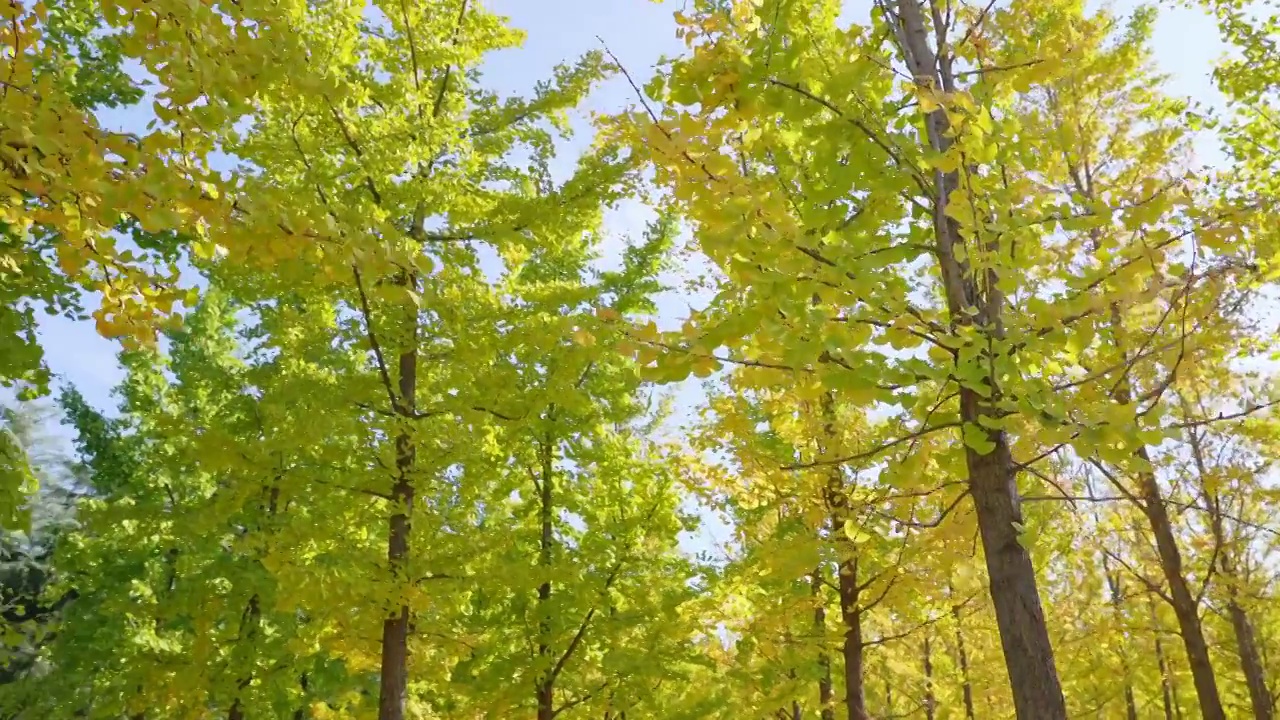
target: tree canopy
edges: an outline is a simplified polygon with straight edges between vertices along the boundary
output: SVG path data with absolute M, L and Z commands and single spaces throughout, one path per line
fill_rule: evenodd
M 689 0 L 672 17 L 683 51 L 652 68 L 626 67 L 603 42 L 519 93 L 498 90 L 488 60 L 519 48 L 525 34 L 479 0 L 46 0 L 6 4 L 0 27 L 0 331 L 0 718 L 11 720 L 590 718 L 876 719 L 1275 718 L 1280 701 L 1280 439 L 1274 314 L 1280 257 L 1280 10 L 1273 3 L 1199 0 L 1119 8 L 1072 0 Z M 1221 102 L 1177 95 L 1152 53 L 1163 12 L 1194 12 L 1231 50 L 1211 71 Z M 110 408 L 91 403 L 46 355 L 45 316 L 59 316 L 112 340 L 123 375 Z M 591 98 L 606 81 L 630 92 L 628 107 L 600 111 Z M 120 108 L 149 111 L 151 122 L 115 130 L 103 113 Z M 621 230 L 608 217 L 624 203 L 646 208 L 647 220 Z M 1214 144 L 1224 161 L 1205 164 L 1194 149 Z

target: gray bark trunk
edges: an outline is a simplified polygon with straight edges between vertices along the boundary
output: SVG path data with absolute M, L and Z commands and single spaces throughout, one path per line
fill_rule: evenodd
M 391 495 L 394 508 L 389 524 L 387 556 L 389 569 L 394 583 L 406 583 L 405 569 L 410 549 L 411 518 L 416 492 L 411 475 L 415 468 L 416 449 L 408 430 L 399 432 L 395 440 L 397 472 Z M 404 720 L 407 701 L 407 675 L 410 608 L 402 604 L 383 622 L 379 707 L 378 720 Z M 400 404 L 409 415 L 416 412 L 417 369 L 417 314 L 412 317 L 411 349 L 401 354 L 398 359 Z
M 1004 431 L 986 429 L 985 434 L 993 449 L 985 455 L 967 446 L 966 456 L 970 493 L 973 498 L 990 581 L 990 590 L 1018 719 L 1022 720 L 1066 720 L 1066 710 L 1030 555 L 1019 542 L 1017 529 L 1022 523 L 1017 475 Z M 957 249 L 965 243 L 959 224 L 946 213 L 950 195 L 959 185 L 957 173 L 934 172 L 933 214 L 936 256 L 952 325 L 978 325 L 995 339 L 1003 336 L 1003 299 L 993 270 L 976 279 L 967 263 L 958 259 Z M 919 0 L 897 0 L 898 37 L 904 60 L 917 84 L 948 92 L 955 88 L 950 56 L 939 56 L 930 45 L 928 27 Z M 961 387 L 961 420 L 978 428 L 982 417 L 998 415 L 993 402 L 969 387 Z M 931 150 L 944 152 L 951 147 L 950 124 L 944 108 L 925 115 L 925 131 Z M 969 309 L 977 310 L 977 318 L 969 316 Z M 990 381 L 991 390 L 999 385 Z

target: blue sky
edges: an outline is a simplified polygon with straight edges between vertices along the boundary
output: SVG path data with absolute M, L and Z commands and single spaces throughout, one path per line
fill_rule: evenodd
M 487 6 L 510 17 L 512 23 L 529 34 L 523 48 L 494 54 L 486 66 L 487 82 L 503 93 L 523 92 L 551 74 L 554 64 L 570 61 L 604 42 L 642 85 L 660 56 L 678 54 L 683 46 L 675 36 L 672 14 L 683 5 L 679 0 L 657 3 L 646 0 L 488 0 Z M 1172 76 L 1170 92 L 1215 104 L 1219 99 L 1209 79 L 1213 61 L 1224 52 L 1210 19 L 1193 10 L 1165 10 L 1158 24 L 1155 45 L 1157 63 Z M 40 327 L 48 362 L 54 372 L 78 386 L 91 402 L 104 409 L 115 406 L 109 391 L 123 377 L 115 358 L 115 344 L 96 335 L 91 322 L 75 322 L 60 318 L 46 318 Z M 620 110 L 634 101 L 633 92 L 620 76 L 604 84 L 591 96 L 586 109 L 603 112 Z M 614 233 L 639 235 L 650 213 L 634 202 L 621 208 L 608 218 L 608 229 Z M 147 110 L 112 112 L 103 122 L 123 129 L 140 128 L 151 117 Z M 686 304 L 673 297 L 663 304 L 664 316 L 670 321 L 683 312 Z M 1138 4 L 1132 0 L 1120 0 L 1112 6 L 1123 12 Z M 1201 161 L 1215 162 L 1211 147 L 1204 146 Z M 856 0 L 850 9 L 856 13 L 867 0 Z M 590 142 L 585 134 L 575 142 Z

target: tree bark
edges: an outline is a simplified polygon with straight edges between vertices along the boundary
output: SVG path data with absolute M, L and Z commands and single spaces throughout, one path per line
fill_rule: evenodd
M 1119 573 L 1113 575 L 1106 557 L 1103 557 L 1103 568 L 1109 592 L 1112 610 L 1119 627 L 1124 621 L 1122 604 L 1123 596 L 1122 582 Z M 1138 720 L 1137 708 L 1132 681 L 1132 673 L 1127 653 L 1122 643 L 1118 651 L 1124 675 L 1124 688 L 1123 692 L 1126 708 L 1126 720 Z
M 538 588 L 539 628 L 539 639 L 538 652 L 543 664 L 545 674 L 540 678 L 536 690 L 537 720 L 552 720 L 555 715 L 554 700 L 555 678 L 551 668 L 554 662 L 551 645 L 550 610 L 552 587 L 549 577 L 551 567 L 554 538 L 554 514 L 553 510 L 554 494 L 554 457 L 550 433 L 539 444 L 540 471 L 539 496 L 539 520 L 540 524 L 539 565 L 547 576 Z
M 241 621 L 240 636 L 246 642 L 252 643 L 257 634 L 260 623 L 261 612 L 259 596 L 255 593 L 251 596 Z M 228 712 L 228 720 L 244 720 L 244 713 L 242 701 L 239 692 L 247 688 L 252 681 L 252 670 L 237 681 L 237 694 Z
M 394 508 L 389 524 L 387 559 L 393 582 L 397 588 L 406 581 L 405 570 L 410 548 L 411 517 L 416 491 L 411 475 L 416 462 L 416 450 L 410 432 L 403 430 L 396 436 L 397 474 L 391 495 Z M 407 679 L 409 620 L 410 608 L 402 602 L 396 613 L 385 619 L 383 625 L 379 709 L 378 720 L 404 720 L 407 701 Z M 416 411 L 417 374 L 418 354 L 416 349 L 417 335 L 416 313 L 413 318 L 410 349 L 399 356 L 399 402 L 408 415 Z
M 844 633 L 842 652 L 844 663 L 844 680 L 848 720 L 871 720 L 866 708 L 864 677 L 864 654 L 865 646 L 862 630 L 862 610 L 859 604 L 861 588 L 858 582 L 858 567 L 856 559 L 842 566 L 839 573 L 839 591 Z
M 1154 539 L 1162 573 L 1169 588 L 1167 599 L 1173 608 L 1191 671 L 1202 715 L 1205 720 L 1226 720 L 1198 610 L 1198 600 L 1192 593 L 1186 579 L 1181 555 L 1166 503 L 1152 465 L 1150 453 L 1145 445 L 1140 445 L 1133 453 L 1140 466 L 1136 474 L 1138 503 L 1147 520 Z M 1111 303 L 1110 318 L 1114 345 L 1123 365 L 1127 366 L 1128 352 L 1123 338 L 1124 326 L 1118 304 Z M 1113 397 L 1120 406 L 1132 406 L 1134 391 L 1129 375 L 1125 374 L 1116 382 Z
M 966 446 L 969 492 L 973 496 L 990 582 L 990 590 L 1018 719 L 1023 720 L 1066 720 L 1065 702 L 1059 681 L 1030 554 L 1018 541 L 1018 528 L 1022 522 L 1016 470 L 1004 431 L 982 426 L 982 417 L 999 417 L 995 397 L 985 398 L 971 387 L 961 387 L 961 419 L 968 427 L 981 429 L 992 448 L 986 454 Z M 947 214 L 948 199 L 959 186 L 959 173 L 934 171 L 932 199 L 936 257 L 952 326 L 972 325 L 996 341 L 1003 338 L 1003 309 L 1005 301 L 993 269 L 977 277 L 967 261 L 959 259 L 958 250 L 966 243 L 959 224 Z M 951 57 L 943 46 L 939 55 L 930 44 L 929 32 L 919 0 L 897 0 L 898 41 L 904 60 L 917 84 L 938 91 L 955 91 Z M 953 143 L 946 109 L 940 108 L 925 115 L 924 129 L 931 151 L 946 152 Z M 995 394 L 998 383 L 989 381 L 987 391 Z
M 933 666 L 930 634 L 926 630 L 923 649 L 923 667 L 925 682 L 925 690 L 924 707 L 927 720 L 935 720 L 937 703 L 934 691 L 933 678 Z
M 1258 650 L 1255 633 L 1251 622 L 1246 612 L 1234 596 L 1235 590 L 1231 591 L 1233 597 L 1229 600 L 1228 607 L 1236 640 L 1237 648 L 1250 696 L 1254 720 L 1274 720 L 1274 705 L 1266 680 L 1264 667 Z
M 1203 718 L 1207 720 L 1226 720 L 1198 610 L 1198 603 L 1187 584 L 1181 557 L 1165 502 L 1153 473 L 1143 472 L 1139 478 L 1142 509 L 1148 520 L 1154 537 L 1162 571 L 1169 588 L 1169 599 L 1178 623 Z M 1138 450 L 1139 457 L 1149 462 L 1145 447 Z
M 1252 624 L 1245 610 L 1239 603 L 1235 556 L 1233 549 L 1229 545 L 1220 498 L 1212 489 L 1208 479 L 1209 472 L 1202 443 L 1204 437 L 1194 428 L 1188 428 L 1187 436 L 1200 483 L 1202 499 L 1211 517 L 1210 525 L 1216 549 L 1219 573 L 1226 581 L 1228 601 L 1227 605 L 1243 673 L 1249 693 L 1252 712 L 1255 720 L 1274 720 L 1274 705 L 1266 682 L 1264 666 L 1260 657 Z
M 1171 673 L 1163 648 L 1163 644 L 1160 638 L 1160 622 L 1153 603 L 1149 605 L 1154 635 L 1154 648 L 1161 679 L 1162 700 L 1165 718 L 1167 720 L 1174 720 L 1176 704 L 1172 682 Z
M 259 594 L 255 593 L 251 596 L 242 619 L 239 635 L 243 641 L 249 643 L 251 648 L 261 623 L 261 611 Z M 228 720 L 244 720 L 244 713 L 242 699 L 239 693 L 251 684 L 253 677 L 252 668 L 246 675 L 238 680 L 237 687 L 237 694 L 228 713 Z M 276 475 L 268 492 L 268 499 L 264 510 L 268 519 L 274 519 L 278 508 L 280 475 Z
M 822 578 L 822 568 L 815 568 L 812 578 L 812 588 L 815 599 L 814 622 L 816 634 L 822 644 L 819 654 L 818 661 L 820 675 L 818 680 L 820 713 L 821 720 L 835 720 L 834 692 L 831 668 L 831 658 L 827 650 L 826 639 L 826 610 L 821 598 Z
M 967 651 L 961 625 L 960 604 L 952 604 L 951 613 L 956 626 L 955 632 L 957 651 L 957 658 L 962 680 L 962 697 L 965 713 L 965 720 L 975 720 L 972 684 L 970 678 Z M 948 597 L 954 601 L 956 594 L 948 581 Z

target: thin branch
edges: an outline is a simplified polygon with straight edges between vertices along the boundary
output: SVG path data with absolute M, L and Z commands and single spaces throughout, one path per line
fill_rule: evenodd
M 789 470 L 808 469 L 817 467 L 844 464 L 872 457 L 892 448 L 924 436 L 944 429 L 961 427 L 962 422 L 956 421 L 926 427 L 909 434 L 881 444 L 869 450 L 832 460 L 822 460 L 783 466 L 781 470 Z
M 393 497 L 389 494 L 365 488 L 357 488 L 331 482 L 317 478 L 315 478 L 314 482 L 330 487 L 348 492 L 367 495 L 389 501 L 393 500 Z
M 1193 428 L 1217 422 L 1234 420 L 1244 418 L 1262 410 L 1267 409 L 1280 403 L 1280 398 L 1263 403 L 1252 404 L 1237 412 L 1231 413 L 1225 413 L 1220 412 L 1214 417 L 1172 424 L 1169 428 Z
M 594 696 L 605 689 L 610 684 L 607 680 L 597 688 L 579 697 L 569 701 L 554 710 L 552 714 L 553 718 L 563 712 L 588 701 Z
M 396 396 L 382 349 L 375 332 L 369 303 L 358 266 L 353 264 L 352 269 L 360 301 L 361 310 L 366 327 L 367 336 L 374 353 L 381 380 L 386 390 L 391 407 L 397 413 L 404 414 L 404 410 Z
M 929 192 L 928 184 L 920 170 L 912 164 L 905 160 L 898 151 L 885 141 L 861 120 L 849 116 L 832 102 L 815 94 L 798 84 L 785 81 L 773 77 L 765 79 L 767 83 L 787 89 L 823 106 L 838 118 L 854 126 L 870 140 L 884 151 L 895 164 L 901 168 L 910 172 L 913 179 L 923 191 Z
M 1123 567 L 1149 590 L 1163 599 L 1172 606 L 1173 600 L 1162 588 L 1132 566 L 1117 554 L 1104 547 L 1101 552 L 1117 562 Z

